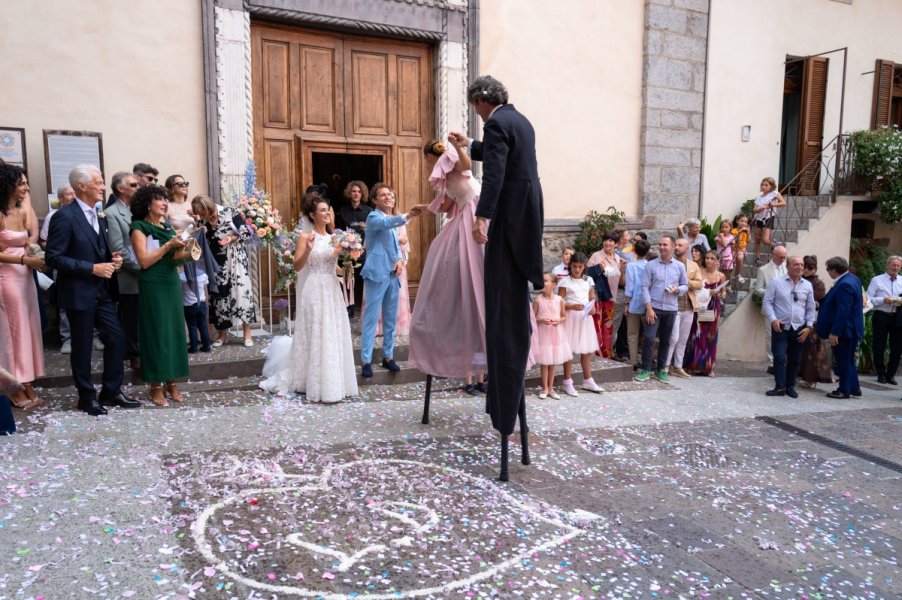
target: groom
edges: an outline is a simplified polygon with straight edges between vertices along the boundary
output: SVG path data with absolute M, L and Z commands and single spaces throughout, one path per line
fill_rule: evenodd
M 409 219 L 421 215 L 421 207 L 413 207 L 407 214 L 392 215 L 395 204 L 395 195 L 386 183 L 376 183 L 371 192 L 371 197 L 376 209 L 367 215 L 365 245 L 367 258 L 361 273 L 364 283 L 365 309 L 362 320 L 361 347 L 362 377 L 372 378 L 372 352 L 379 314 L 382 314 L 383 334 L 383 353 L 382 366 L 392 372 L 399 372 L 400 368 L 393 359 L 394 333 L 397 318 L 400 283 L 399 276 L 404 266 L 398 239 L 397 228 L 407 223 Z

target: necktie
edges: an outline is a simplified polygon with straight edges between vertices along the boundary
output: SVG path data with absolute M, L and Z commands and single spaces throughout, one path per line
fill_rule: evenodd
M 99 225 L 97 220 L 97 216 L 94 210 L 86 211 L 90 225 L 91 224 L 95 234 L 99 234 Z

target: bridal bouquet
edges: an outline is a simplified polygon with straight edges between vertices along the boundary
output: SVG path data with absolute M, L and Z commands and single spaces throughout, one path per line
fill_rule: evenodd
M 336 229 L 331 236 L 331 244 L 333 248 L 340 247 L 342 252 L 339 255 L 339 265 L 341 266 L 343 279 L 346 288 L 353 275 L 353 269 L 359 266 L 357 261 L 364 252 L 362 240 L 361 236 L 353 230 L 346 230 Z

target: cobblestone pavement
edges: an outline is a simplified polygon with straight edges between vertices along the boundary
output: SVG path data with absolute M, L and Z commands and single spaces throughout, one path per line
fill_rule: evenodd
M 836 402 L 806 389 L 797 400 L 764 397 L 769 379 L 745 373 L 743 377 L 698 378 L 673 384 L 610 384 L 608 393 L 555 400 L 528 399 L 533 465 L 513 465 L 509 484 L 497 482 L 497 443 L 479 399 L 462 395 L 454 382 L 439 382 L 429 426 L 420 424 L 422 385 L 372 386 L 360 401 L 324 406 L 249 390 L 217 391 L 216 381 L 190 389 L 184 406 L 168 409 L 113 410 L 108 417 L 92 418 L 70 409 L 43 410 L 24 417 L 20 434 L 0 439 L 5 458 L 0 475 L 0 598 L 484 598 L 899 598 L 902 594 L 899 559 L 902 542 L 902 404 L 899 390 L 869 382 L 863 399 Z

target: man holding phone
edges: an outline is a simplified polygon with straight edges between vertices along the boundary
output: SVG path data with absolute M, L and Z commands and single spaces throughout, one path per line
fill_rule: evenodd
M 815 306 L 813 287 L 809 282 L 801 277 L 804 266 L 802 256 L 792 256 L 788 259 L 787 274 L 773 279 L 767 287 L 763 303 L 763 313 L 772 327 L 771 340 L 771 348 L 774 359 L 774 369 L 775 387 L 766 392 L 767 396 L 787 396 L 797 398 L 798 394 L 795 388 L 804 343 L 814 330 Z

